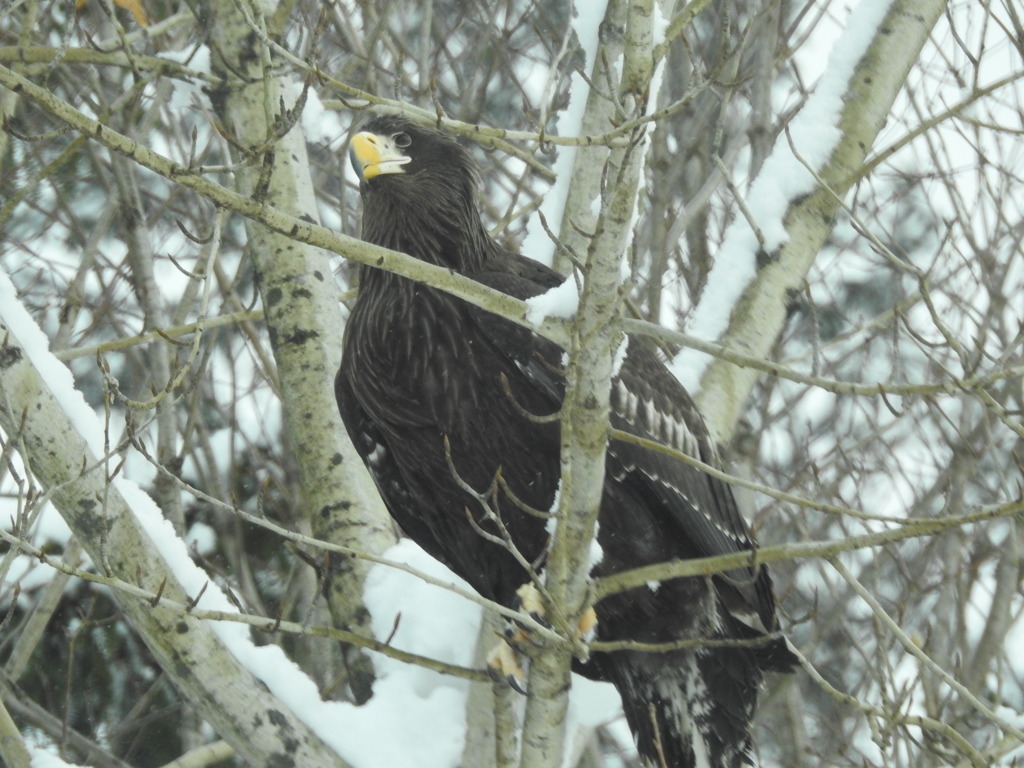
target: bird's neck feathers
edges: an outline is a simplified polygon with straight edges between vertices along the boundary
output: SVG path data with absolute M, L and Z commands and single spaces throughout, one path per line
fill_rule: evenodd
M 500 253 L 500 248 L 487 232 L 474 199 L 475 190 L 458 190 L 446 185 L 429 186 L 424 185 L 415 197 L 403 196 L 399 199 L 389 188 L 379 189 L 364 196 L 363 230 L 362 237 L 369 242 L 406 253 L 420 260 L 448 268 L 470 276 L 484 268 L 488 261 Z

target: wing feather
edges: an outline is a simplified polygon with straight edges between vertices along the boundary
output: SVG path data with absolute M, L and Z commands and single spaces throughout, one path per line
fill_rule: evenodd
M 640 483 L 667 509 L 690 546 L 686 556 L 703 557 L 751 550 L 755 546 L 752 534 L 738 508 L 731 489 L 724 482 L 666 455 L 621 440 L 610 442 L 608 470 L 614 480 Z M 624 360 L 611 386 L 611 423 L 616 428 L 665 445 L 716 467 L 722 466 L 719 455 L 693 400 L 663 362 L 647 340 L 631 338 Z M 532 384 L 551 396 L 556 407 L 564 395 L 564 380 L 560 367 L 562 351 L 558 346 L 517 325 L 477 309 L 473 318 L 484 333 L 524 372 Z M 773 592 L 767 570 L 743 568 L 729 571 L 716 577 L 720 593 L 734 617 L 760 630 L 773 630 L 777 624 Z M 523 300 L 538 295 L 560 284 L 562 276 L 532 260 L 509 253 L 496 270 L 473 275 L 474 279 Z
M 615 440 L 609 445 L 610 469 L 620 481 L 632 477 L 635 482 L 645 483 L 676 521 L 691 546 L 690 557 L 704 557 L 752 550 L 755 545 L 749 528 L 740 513 L 731 489 L 724 482 L 674 458 L 622 440 Z M 616 428 L 665 445 L 717 468 L 721 463 L 716 448 L 690 396 L 661 361 L 649 343 L 635 338 L 630 341 L 625 361 L 611 390 L 612 424 Z M 720 592 L 734 616 L 760 630 L 773 630 L 777 622 L 770 579 L 765 569 L 732 569 L 716 578 Z

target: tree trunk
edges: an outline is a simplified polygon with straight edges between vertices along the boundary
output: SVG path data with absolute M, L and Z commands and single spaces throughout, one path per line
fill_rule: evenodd
M 344 430 L 335 400 L 333 382 L 340 361 L 343 326 L 337 287 L 327 253 L 247 219 L 248 252 L 253 261 L 276 362 L 287 431 L 300 475 L 304 498 L 295 500 L 316 538 L 378 555 L 396 540 L 390 520 L 369 477 Z M 267 18 L 247 19 L 233 0 L 212 0 L 209 13 L 216 21 L 211 30 L 215 43 L 214 70 L 225 82 L 213 103 L 232 138 L 236 161 L 243 166 L 236 174 L 238 192 L 290 214 L 319 224 L 300 112 L 304 103 L 303 84 L 291 75 L 272 71 L 276 57 L 267 36 Z M 369 617 L 362 600 L 362 586 L 369 565 L 364 561 L 334 555 L 327 563 L 323 585 L 335 626 L 371 636 Z M 372 693 L 373 668 L 367 657 L 355 647 L 343 648 L 336 669 L 307 669 L 324 683 L 340 679 L 347 683 L 347 694 L 356 702 L 365 702 Z M 248 10 L 258 12 L 262 6 L 253 3 Z

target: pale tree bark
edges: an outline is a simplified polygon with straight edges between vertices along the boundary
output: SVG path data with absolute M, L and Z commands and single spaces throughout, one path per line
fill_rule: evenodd
M 593 599 L 589 584 L 590 548 L 603 494 L 613 357 L 622 337 L 618 323 L 622 310 L 621 274 L 630 238 L 648 143 L 640 126 L 622 146 L 579 152 L 577 167 L 589 165 L 591 169 L 565 211 L 561 229 L 564 234 L 578 226 L 593 200 L 600 198 L 600 213 L 588 223 L 593 227 L 592 237 L 577 238 L 583 276 L 578 311 L 571 325 L 565 396 L 561 410 L 562 474 L 556 526 L 543 577 L 555 625 L 571 639 L 582 615 Z M 654 16 L 670 17 L 674 2 L 610 0 L 603 24 L 606 31 L 594 65 L 592 79 L 609 84 L 612 94 L 588 100 L 589 122 L 613 119 L 619 124 L 643 116 L 648 109 L 655 66 Z M 522 768 L 556 768 L 562 764 L 573 648 L 544 647 L 532 660 L 529 678 L 530 697 L 523 722 Z M 608 63 L 622 61 L 620 72 Z
M 32 354 L 49 354 L 40 350 L 28 351 L 5 320 L 0 323 L 0 427 L 21 453 L 24 460 L 79 539 L 101 573 L 150 589 L 179 604 L 200 599 L 200 595 L 189 595 L 181 585 L 113 479 L 118 469 L 116 456 L 97 456 L 33 363 Z M 344 767 L 345 763 L 227 649 L 209 622 L 200 621 L 181 611 L 118 594 L 120 606 L 166 672 L 193 707 L 254 766 L 273 765 L 280 757 L 303 764 Z
M 17 727 L 6 708 L 0 702 L 0 756 L 9 768 L 31 768 L 31 756 Z
M 340 361 L 343 322 L 327 251 L 297 243 L 290 237 L 251 221 L 247 221 L 248 251 L 254 263 L 278 371 L 283 408 L 301 478 L 303 499 L 297 499 L 315 537 L 376 555 L 396 540 L 389 518 L 342 425 L 333 392 L 334 375 Z M 224 83 L 213 103 L 236 148 L 235 157 L 243 165 L 236 175 L 239 193 L 297 217 L 319 223 L 303 130 L 299 118 L 304 102 L 303 84 L 293 75 L 273 72 L 276 57 L 270 46 L 268 23 L 276 9 L 257 2 L 241 4 L 228 0 L 210 2 L 215 57 L 213 67 Z M 369 566 L 364 560 L 335 558 L 327 564 L 324 585 L 334 625 L 369 635 L 369 616 L 362 603 L 361 587 Z M 362 703 L 371 695 L 373 672 L 371 662 L 356 648 L 344 650 L 344 679 L 354 700 Z M 336 679 L 341 672 L 323 668 L 310 671 L 324 684 Z
M 845 104 L 838 125 L 841 137 L 827 164 L 817 171 L 821 181 L 812 193 L 791 202 L 783 220 L 788 239 L 733 306 L 729 326 L 717 340 L 724 347 L 767 360 L 785 322 L 790 294 L 801 290 L 806 275 L 833 227 L 840 199 L 858 181 L 869 152 L 932 29 L 947 7 L 947 0 L 894 0 L 869 47 L 854 69 L 845 94 Z M 702 375 L 700 390 L 694 396 L 713 437 L 725 443 L 745 408 L 751 391 L 763 373 L 715 358 Z M 785 134 L 776 141 L 786 144 Z

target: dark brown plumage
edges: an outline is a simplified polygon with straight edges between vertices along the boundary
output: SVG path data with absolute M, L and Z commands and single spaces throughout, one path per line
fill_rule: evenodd
M 526 330 L 450 296 L 379 269 L 361 267 L 359 294 L 348 323 L 336 390 L 342 416 L 391 513 L 406 533 L 487 597 L 512 606 L 517 588 L 530 580 L 511 553 L 482 537 L 465 516 L 468 508 L 484 530 L 497 531 L 483 518 L 480 501 L 460 487 L 444 453 L 447 438 L 457 476 L 484 495 L 491 489 L 498 469 L 511 492 L 525 505 L 545 511 L 551 507 L 559 480 L 559 427 L 557 421 L 539 423 L 523 415 L 557 413 L 562 398 L 561 349 Z M 477 206 L 477 180 L 469 155 L 454 138 L 394 116 L 372 120 L 353 142 L 353 160 L 362 177 L 363 239 L 449 268 L 520 299 L 538 295 L 561 283 L 561 277 L 538 263 L 503 249 L 487 234 Z M 652 766 L 732 768 L 751 762 L 750 726 L 764 669 L 788 670 L 795 661 L 780 637 L 741 647 L 706 647 L 659 653 L 628 651 L 595 654 L 577 672 L 616 684 L 642 757 Z M 594 577 L 664 561 L 750 550 L 753 544 L 729 486 L 685 464 L 628 443 L 613 441 L 609 446 L 598 539 L 603 555 L 593 571 Z M 763 569 L 739 569 L 707 579 L 685 577 L 607 597 L 596 605 L 598 638 L 662 643 L 692 638 L 755 640 L 779 629 L 769 574 Z M 717 453 L 691 400 L 648 343 L 634 337 L 611 388 L 612 426 L 663 443 L 717 466 Z M 548 540 L 544 520 L 525 512 L 500 491 L 488 499 L 526 559 L 542 563 Z

